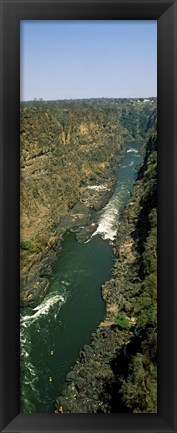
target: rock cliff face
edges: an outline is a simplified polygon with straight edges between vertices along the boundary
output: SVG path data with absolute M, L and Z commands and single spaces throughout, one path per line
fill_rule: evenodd
M 114 246 L 115 260 L 111 279 L 102 288 L 102 294 L 106 304 L 106 312 L 105 319 L 93 335 L 90 344 L 85 346 L 80 352 L 78 360 L 66 379 L 67 383 L 62 395 L 56 400 L 56 407 L 62 405 L 64 412 L 79 413 L 120 412 L 151 413 L 157 413 L 157 377 L 156 373 L 157 351 L 157 227 L 156 179 L 157 173 L 157 140 L 156 131 L 153 131 L 147 143 L 144 163 L 140 171 L 131 198 L 121 215 L 120 226 Z
M 41 302 L 49 287 L 48 277 L 51 273 L 56 256 L 59 252 L 62 236 L 67 229 L 77 226 L 86 226 L 86 232 L 77 236 L 82 239 L 90 233 L 92 213 L 105 205 L 113 191 L 114 183 L 114 168 L 118 165 L 123 149 L 123 143 L 125 139 L 144 139 L 148 118 L 147 114 L 153 116 L 157 102 L 152 98 L 147 103 L 142 100 L 105 100 L 57 101 L 52 102 L 36 101 L 21 104 L 21 228 L 21 306 L 35 306 Z M 134 124 L 134 118 L 138 119 L 132 133 L 132 124 Z M 95 184 L 98 188 L 94 189 Z
M 109 199 L 113 185 L 112 167 L 116 165 L 123 148 L 120 128 L 115 113 L 105 114 L 104 110 L 96 110 L 92 107 L 82 106 L 80 111 L 78 107 L 72 107 L 58 103 L 45 103 L 40 101 L 22 105 L 21 110 L 21 304 L 34 306 L 42 300 L 48 288 L 48 276 L 59 248 L 61 237 L 65 230 L 73 226 L 89 224 L 92 209 L 97 209 Z M 99 189 L 91 189 L 94 184 L 101 185 Z

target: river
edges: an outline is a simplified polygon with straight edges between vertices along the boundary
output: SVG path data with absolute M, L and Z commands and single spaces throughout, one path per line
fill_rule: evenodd
M 50 413 L 54 411 L 54 403 L 56 398 L 62 391 L 66 375 L 77 359 L 80 349 L 89 342 L 92 333 L 104 317 L 105 305 L 101 295 L 101 285 L 110 278 L 113 258 L 112 242 L 116 235 L 119 223 L 119 213 L 128 200 L 136 178 L 139 165 L 143 163 L 143 157 L 140 151 L 141 145 L 137 143 L 127 143 L 127 151 L 117 171 L 117 179 L 115 191 L 108 203 L 101 211 L 97 212 L 98 229 L 86 243 L 76 242 L 74 233 L 67 233 L 64 237 L 61 254 L 54 268 L 50 281 L 50 289 L 42 303 L 34 309 L 28 308 L 21 309 L 21 367 L 20 371 L 21 381 L 21 413 Z

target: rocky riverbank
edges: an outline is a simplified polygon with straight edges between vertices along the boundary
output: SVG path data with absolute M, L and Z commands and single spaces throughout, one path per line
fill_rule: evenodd
M 128 223 L 128 219 L 135 217 L 134 212 L 134 206 L 135 202 L 131 200 L 132 205 L 127 207 L 124 213 L 119 230 L 119 240 L 116 245 L 119 257 L 116 262 L 119 269 L 119 282 L 118 287 L 114 277 L 102 286 L 102 296 L 106 303 L 106 313 L 104 321 L 100 325 L 98 329 L 93 333 L 90 344 L 85 346 L 79 354 L 79 358 L 71 372 L 67 375 L 66 380 L 67 384 L 63 393 L 56 401 L 56 407 L 62 405 L 64 412 L 85 413 L 110 412 L 110 404 L 109 400 L 110 396 L 106 392 L 106 384 L 111 383 L 114 379 L 114 373 L 112 369 L 111 364 L 117 354 L 129 341 L 134 329 L 122 330 L 115 323 L 119 311 L 125 311 L 128 316 L 133 329 L 135 318 L 130 314 L 131 308 L 131 301 L 132 272 L 130 273 L 131 266 L 135 260 L 135 253 L 133 250 L 133 243 L 131 235 L 133 224 Z
M 156 327 L 157 265 L 156 261 L 157 241 L 156 231 L 157 227 L 156 212 L 156 174 L 157 144 L 156 131 L 151 136 L 147 144 L 144 164 L 139 173 L 138 179 L 135 183 L 131 198 L 121 215 L 117 238 L 114 244 L 115 260 L 111 279 L 102 286 L 102 295 L 106 305 L 106 314 L 104 320 L 93 334 L 89 345 L 84 346 L 79 355 L 78 360 L 72 370 L 66 377 L 66 385 L 62 395 L 56 399 L 56 408 L 62 406 L 65 413 L 88 413 L 133 412 L 156 413 L 157 409 L 156 346 Z
M 66 216 L 62 218 L 60 222 L 53 231 L 50 236 L 45 247 L 42 251 L 39 251 L 37 247 L 32 246 L 30 252 L 28 248 L 28 259 L 30 253 L 30 259 L 27 264 L 21 271 L 21 287 L 24 287 L 21 291 L 21 306 L 29 306 L 33 308 L 41 302 L 47 293 L 49 286 L 49 278 L 52 272 L 56 259 L 60 253 L 63 237 L 68 230 L 74 231 L 76 234 L 76 238 L 79 242 L 83 242 L 87 241 L 97 228 L 97 224 L 93 222 L 93 217 L 94 213 L 106 205 L 114 191 L 115 179 L 114 175 L 108 172 L 104 173 L 104 177 L 99 179 L 95 185 L 91 184 L 87 186 L 82 187 L 82 192 L 78 201 L 73 205 L 69 209 Z M 28 247 L 28 242 L 27 246 L 22 244 L 23 248 Z M 121 159 L 123 152 L 119 154 Z

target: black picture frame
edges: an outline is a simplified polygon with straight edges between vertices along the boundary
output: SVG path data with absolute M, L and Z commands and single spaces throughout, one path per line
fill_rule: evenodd
M 177 183 L 176 176 L 177 158 L 176 153 L 177 71 L 177 2 L 172 0 L 150 0 L 146 1 L 138 0 L 98 0 L 84 1 L 22 0 L 1 0 L 1 115 L 1 277 L 1 312 L 0 316 L 1 322 L 1 420 L 0 431 L 5 432 L 80 432 L 85 433 L 146 432 L 176 432 L 176 392 L 177 388 L 175 371 L 176 363 L 176 292 L 176 251 Z M 19 96 L 20 92 L 19 77 L 19 21 L 30 19 L 73 19 L 86 20 L 93 19 L 131 19 L 157 19 L 158 31 L 158 170 L 158 285 L 159 289 L 158 308 L 158 414 L 64 414 L 58 417 L 53 414 L 20 414 L 19 403 L 19 265 L 19 180 L 20 176 L 19 163 Z

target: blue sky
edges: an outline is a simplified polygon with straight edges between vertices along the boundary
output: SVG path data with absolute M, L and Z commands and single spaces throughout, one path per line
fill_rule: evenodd
M 30 100 L 41 98 L 45 100 L 109 97 L 117 98 L 124 97 L 145 97 L 157 95 L 157 21 L 151 21 L 78 21 L 21 21 L 21 30 L 20 34 L 21 48 L 20 62 L 21 66 L 20 80 L 21 84 L 21 100 Z

